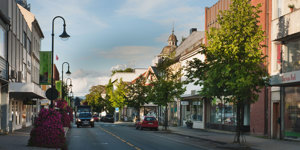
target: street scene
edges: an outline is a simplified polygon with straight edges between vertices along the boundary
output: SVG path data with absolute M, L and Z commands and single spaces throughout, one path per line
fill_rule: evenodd
M 300 150 L 300 24 L 297 20 L 300 16 L 300 0 L 211 0 L 207 1 L 191 0 L 116 0 L 112 1 L 100 0 L 0 0 L 0 150 L 54 149 L 69 150 L 119 149 L 124 150 L 250 150 Z

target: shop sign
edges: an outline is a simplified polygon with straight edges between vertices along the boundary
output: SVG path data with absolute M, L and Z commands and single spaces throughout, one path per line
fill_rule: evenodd
M 199 101 L 195 101 L 194 100 L 193 105 L 201 105 L 201 102 Z
M 286 83 L 300 82 L 300 71 L 295 71 L 293 72 L 283 73 L 281 74 L 272 76 L 270 80 L 270 84 L 273 85 L 288 84 Z
M 189 101 L 181 101 L 181 105 L 189 105 Z

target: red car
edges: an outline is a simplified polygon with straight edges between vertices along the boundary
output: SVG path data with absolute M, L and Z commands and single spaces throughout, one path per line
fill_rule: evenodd
M 94 115 L 93 117 L 94 121 L 99 122 L 100 119 L 99 119 L 98 115 Z
M 137 122 L 136 127 L 136 129 L 140 129 L 143 130 L 145 128 L 153 129 L 158 130 L 158 122 L 155 117 L 152 117 L 146 116 L 145 115 L 144 120 Z

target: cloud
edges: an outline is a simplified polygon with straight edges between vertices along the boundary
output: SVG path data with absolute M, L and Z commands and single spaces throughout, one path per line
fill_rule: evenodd
M 72 82 L 73 86 L 72 89 L 75 96 L 83 96 L 89 93 L 89 89 L 93 86 L 98 85 L 106 85 L 108 82 L 111 76 L 105 75 L 107 73 L 98 72 L 89 70 L 79 69 L 80 70 L 76 70 L 72 75 Z
M 106 23 L 93 13 L 87 8 L 90 4 L 91 6 L 95 0 L 60 0 L 42 1 L 38 0 L 34 0 L 34 5 L 32 8 L 33 13 L 35 14 L 44 32 L 50 32 L 51 30 L 51 24 L 52 20 L 55 16 L 59 16 L 63 14 L 62 18 L 63 17 L 65 18 L 68 28 L 71 32 L 69 33 L 81 34 L 85 34 L 88 32 L 93 32 L 96 30 L 102 29 L 108 27 L 108 24 Z M 63 21 L 57 19 L 56 22 L 61 22 Z M 49 14 L 54 17 L 49 18 Z M 84 30 L 81 29 L 84 27 Z M 72 31 L 76 31 L 77 32 L 72 32 Z
M 161 48 L 146 46 L 122 46 L 118 47 L 115 47 L 110 50 L 106 51 L 101 51 L 99 52 L 99 56 L 107 59 L 114 59 L 120 61 L 118 62 L 123 62 L 123 64 L 127 64 L 127 67 L 131 67 L 135 66 L 140 67 L 146 67 L 150 65 L 153 58 L 160 52 Z M 116 67 L 122 67 L 120 66 L 113 66 Z

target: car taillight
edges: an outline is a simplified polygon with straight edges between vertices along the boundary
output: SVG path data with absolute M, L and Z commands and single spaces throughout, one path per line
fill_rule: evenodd
M 147 124 L 147 121 L 143 121 L 142 124 Z

